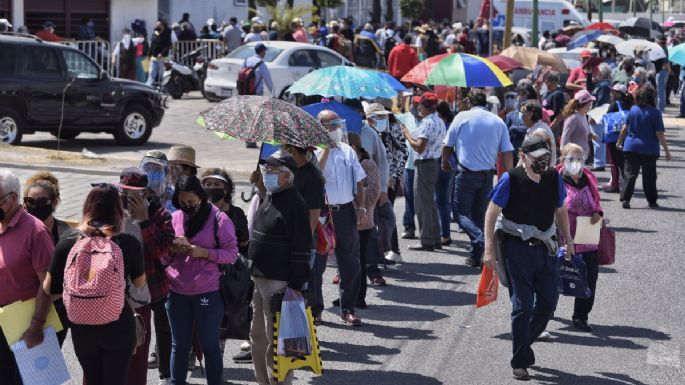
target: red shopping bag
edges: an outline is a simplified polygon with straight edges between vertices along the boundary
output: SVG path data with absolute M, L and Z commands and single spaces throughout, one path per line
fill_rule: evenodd
M 499 281 L 498 276 L 495 270 L 490 268 L 486 264 L 483 267 L 481 276 L 477 293 L 476 307 L 483 307 L 497 300 Z
M 614 230 L 610 229 L 604 225 L 603 225 L 600 231 L 600 239 L 598 247 L 598 251 L 599 265 L 610 265 L 615 262 L 616 236 Z

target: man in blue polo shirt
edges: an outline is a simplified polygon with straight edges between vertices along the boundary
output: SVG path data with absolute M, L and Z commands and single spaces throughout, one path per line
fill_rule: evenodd
M 513 165 L 513 147 L 510 141 L 507 126 L 499 117 L 486 109 L 486 96 L 483 90 L 474 88 L 469 93 L 467 98 L 472 108 L 467 111 L 459 113 L 448 129 L 442 152 L 442 168 L 446 171 L 452 170 L 449 160 L 456 148 L 458 173 L 455 178 L 454 205 L 457 221 L 470 238 L 471 244 L 470 257 L 465 261 L 468 266 L 480 267 L 484 246 L 483 226 L 489 195 L 493 185 L 493 177 L 496 171 L 497 153 L 503 153 L 504 166 L 508 171 Z

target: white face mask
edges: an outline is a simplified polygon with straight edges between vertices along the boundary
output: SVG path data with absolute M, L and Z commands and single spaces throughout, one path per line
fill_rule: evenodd
M 329 132 L 329 135 L 332 140 L 337 143 L 341 142 L 342 140 L 342 131 L 339 127 L 338 129 Z
M 374 121 L 375 126 L 374 128 L 378 133 L 386 132 L 388 127 L 388 120 L 385 118 L 378 118 L 380 120 L 376 120 L 378 119 L 376 118 L 369 118 Z
M 581 172 L 583 167 L 582 162 L 578 161 L 565 161 L 564 164 L 564 169 L 566 173 L 572 176 L 579 175 L 580 171 Z

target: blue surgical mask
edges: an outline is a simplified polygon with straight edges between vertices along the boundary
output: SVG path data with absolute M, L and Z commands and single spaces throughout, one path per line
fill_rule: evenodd
M 637 84 L 639 84 L 641 80 L 641 78 L 639 77 L 633 77 L 632 80 L 634 82 Z
M 272 193 L 279 189 L 279 184 L 278 180 L 279 174 L 277 174 L 265 173 L 263 177 L 264 186 L 268 192 Z
M 385 132 L 387 131 L 388 121 L 386 118 L 383 118 L 378 120 L 371 118 L 374 120 L 375 124 L 375 130 L 380 133 Z

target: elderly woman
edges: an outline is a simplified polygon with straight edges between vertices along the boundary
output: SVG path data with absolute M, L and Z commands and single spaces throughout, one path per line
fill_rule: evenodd
M 592 106 L 592 103 L 597 99 L 586 90 L 581 90 L 576 93 L 573 99 L 568 102 L 563 111 L 563 115 L 566 117 L 561 137 L 560 147 L 570 143 L 575 143 L 581 147 L 585 156 L 589 153 L 589 143 L 588 139 L 592 134 L 587 115 Z
M 581 147 L 572 143 L 562 146 L 561 155 L 562 162 L 556 168 L 563 179 L 566 192 L 565 204 L 568 212 L 571 236 L 575 237 L 578 216 L 591 217 L 591 223 L 595 224 L 603 218 L 603 211 L 600 204 L 600 199 L 596 177 L 590 171 L 583 167 L 585 157 Z M 588 316 L 593 306 L 598 275 L 598 245 L 592 245 L 576 244 L 575 252 L 581 254 L 587 269 L 587 282 L 592 294 L 587 298 L 576 298 L 572 319 L 574 327 L 590 333 L 592 329 L 588 322 Z
M 635 106 L 631 108 L 626 122 L 617 142 L 617 148 L 623 151 L 624 159 L 624 175 L 625 179 L 620 198 L 624 209 L 629 209 L 637 177 L 641 167 L 643 172 L 642 181 L 644 193 L 650 208 L 660 207 L 657 202 L 658 198 L 656 183 L 657 178 L 656 167 L 656 162 L 660 155 L 659 144 L 663 148 L 667 160 L 671 161 L 671 155 L 664 134 L 665 129 L 661 112 L 656 107 L 656 90 L 649 85 L 639 90 Z
M 637 96 L 640 89 L 641 89 L 648 84 L 648 74 L 646 69 L 642 67 L 636 67 L 628 83 L 628 92 L 630 92 L 634 99 L 637 100 Z

